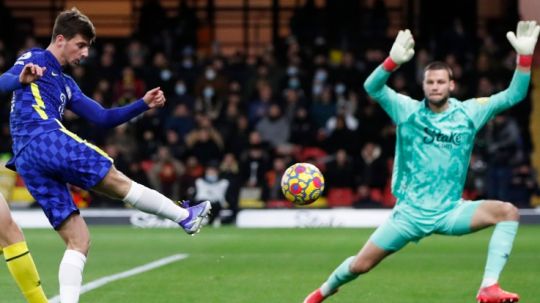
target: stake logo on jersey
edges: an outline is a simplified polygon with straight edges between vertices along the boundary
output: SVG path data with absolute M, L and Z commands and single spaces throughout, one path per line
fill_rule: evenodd
M 443 133 L 440 129 L 432 129 L 425 126 L 424 131 L 425 135 L 423 141 L 426 144 L 437 144 L 443 147 L 450 148 L 454 145 L 457 146 L 461 144 L 463 137 L 462 133 L 456 132 L 451 132 L 448 134 Z

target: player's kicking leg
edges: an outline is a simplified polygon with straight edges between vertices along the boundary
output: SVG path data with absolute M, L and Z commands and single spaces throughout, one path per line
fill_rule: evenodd
M 92 189 L 114 198 L 120 199 L 137 209 L 147 213 L 154 214 L 171 220 L 177 223 L 183 228 L 186 233 L 192 235 L 198 232 L 202 226 L 203 218 L 207 217 L 211 209 L 211 203 L 207 201 L 191 206 L 187 201 L 183 202 L 179 205 L 155 190 L 146 187 L 131 180 L 113 166 L 112 166 L 107 174 L 99 184 Z
M 182 201 L 181 206 L 188 210 L 188 217 L 179 222 L 179 224 L 187 233 L 192 235 L 200 231 L 203 221 L 203 219 L 208 216 L 211 210 L 211 205 L 210 201 L 205 201 L 201 203 L 191 206 L 189 201 Z

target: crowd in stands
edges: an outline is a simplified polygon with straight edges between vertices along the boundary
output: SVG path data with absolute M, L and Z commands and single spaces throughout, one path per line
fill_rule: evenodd
M 395 127 L 379 105 L 368 98 L 362 85 L 368 74 L 385 59 L 393 37 L 387 37 L 387 22 L 355 24 L 362 29 L 343 36 L 329 38 L 326 32 L 306 31 L 306 27 L 322 29 L 313 19 L 302 17 L 302 10 L 297 11 L 291 22 L 291 35 L 254 57 L 248 57 L 241 49 L 232 55 L 223 55 L 217 42 L 209 52 L 199 52 L 194 32 L 197 22 L 195 16 L 181 9 L 178 17 L 167 23 L 155 23 L 156 17 L 143 27 L 146 14 L 141 14 L 141 27 L 146 29 L 136 36 L 120 40 L 98 39 L 87 60 L 81 65 L 68 70 L 84 92 L 105 107 L 120 106 L 140 98 L 146 90 L 158 86 L 166 92 L 167 102 L 164 108 L 151 110 L 116 129 L 100 129 L 88 124 L 67 110 L 63 122 L 67 128 L 99 146 L 113 158 L 117 167 L 138 182 L 152 187 L 174 199 L 206 198 L 197 191 L 197 183 L 213 184 L 227 179 L 227 190 L 222 192 L 221 206 L 236 212 L 240 195 L 247 189 L 257 189 L 267 207 L 281 206 L 280 178 L 287 166 L 295 162 L 314 162 L 326 177 L 325 195 L 330 206 L 371 207 L 391 207 L 395 201 L 389 193 L 395 140 Z M 460 99 L 488 96 L 507 87 L 515 67 L 515 55 L 502 35 L 480 27 L 477 36 L 465 35 L 458 19 L 446 35 L 448 44 L 455 46 L 442 52 L 434 41 L 419 41 L 413 61 L 399 69 L 389 81 L 389 86 L 399 92 L 422 100 L 421 82 L 424 65 L 433 60 L 443 60 L 453 67 L 457 85 L 454 96 Z M 516 107 L 493 120 L 478 137 L 466 186 L 466 199 L 495 198 L 513 202 L 522 207 L 528 207 L 531 194 L 537 193 L 536 179 L 529 162 L 531 147 L 528 133 L 530 101 L 529 97 Z M 0 72 L 5 72 L 25 49 L 37 46 L 46 47 L 48 42 L 29 37 L 16 49 L 0 40 Z M 10 153 L 9 118 L 9 96 L 1 96 L 0 109 L 1 118 L 0 153 Z M 122 206 L 101 196 L 92 195 L 90 206 Z M 371 39 L 349 39 L 358 32 Z M 379 7 L 366 17 L 382 13 Z

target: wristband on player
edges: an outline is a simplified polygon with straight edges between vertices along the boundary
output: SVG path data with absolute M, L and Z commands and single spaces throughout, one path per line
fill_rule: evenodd
M 395 71 L 399 66 L 399 65 L 392 60 L 390 56 L 388 57 L 387 57 L 383 63 L 383 67 L 386 71 L 391 72 Z
M 517 62 L 518 66 L 527 68 L 531 67 L 532 63 L 533 56 L 531 55 L 518 55 L 517 58 Z

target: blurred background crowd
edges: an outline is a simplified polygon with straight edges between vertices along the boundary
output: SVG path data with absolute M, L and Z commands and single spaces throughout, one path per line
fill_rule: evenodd
M 362 85 L 367 76 L 387 55 L 394 37 L 385 1 L 328 1 L 322 5 L 308 0 L 297 2 L 289 20 L 289 34 L 273 41 L 254 54 L 242 49 L 224 52 L 220 41 L 214 41 L 202 52 L 200 27 L 204 25 L 189 1 L 179 1 L 177 11 L 171 16 L 158 1 L 143 1 L 134 35 L 112 39 L 98 37 L 88 59 L 81 65 L 67 70 L 86 94 L 106 107 L 122 106 L 141 97 L 146 90 L 158 86 L 166 92 L 167 103 L 164 108 L 152 110 L 114 129 L 101 129 L 89 124 L 69 111 L 65 111 L 64 126 L 102 148 L 113 158 L 117 167 L 136 181 L 150 186 L 174 199 L 212 199 L 233 216 L 241 207 L 290 207 L 281 194 L 280 178 L 285 169 L 294 162 L 313 162 L 320 168 L 326 179 L 325 199 L 318 207 L 391 207 L 395 202 L 389 190 L 395 141 L 395 127 L 380 107 L 367 97 Z M 505 37 L 506 30 L 514 30 L 519 15 L 514 11 L 470 31 L 466 22 L 456 14 L 441 26 L 429 26 L 417 38 L 416 54 L 412 61 L 399 69 L 390 79 L 389 86 L 399 92 L 422 100 L 421 83 L 424 65 L 433 60 L 445 61 L 453 68 L 457 84 L 454 97 L 463 100 L 491 95 L 507 87 L 515 67 L 515 55 Z M 531 196 L 538 192 L 536 177 L 530 161 L 532 146 L 529 132 L 531 101 L 529 95 L 523 102 L 491 121 L 478 136 L 472 158 L 465 193 L 467 199 L 493 198 L 512 202 L 521 207 L 531 207 Z M 0 8 L 0 72 L 5 72 L 26 48 L 48 46 L 49 38 L 15 34 L 11 29 L 17 21 L 10 13 L 9 6 Z M 9 124 L 10 96 L 0 96 L 0 153 L 11 154 Z M 124 207 L 120 203 L 73 188 L 81 207 Z M 430 24 L 435 18 L 418 20 Z

